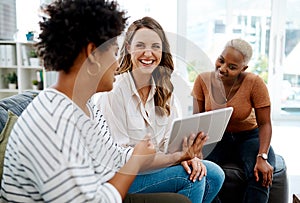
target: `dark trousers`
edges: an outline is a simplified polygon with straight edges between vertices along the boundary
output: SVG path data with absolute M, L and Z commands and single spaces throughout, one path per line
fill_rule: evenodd
M 259 148 L 259 132 L 258 128 L 253 130 L 240 132 L 238 133 L 225 133 L 222 139 L 216 146 L 206 159 L 214 162 L 218 164 L 232 163 L 236 163 L 242 166 L 244 170 L 246 177 L 247 181 L 247 185 L 244 197 L 244 203 L 267 203 L 269 196 L 269 190 L 271 189 L 262 186 L 262 178 L 257 182 L 254 176 L 254 168 Z M 271 146 L 270 148 L 268 157 L 268 161 L 274 168 L 275 164 L 275 155 Z

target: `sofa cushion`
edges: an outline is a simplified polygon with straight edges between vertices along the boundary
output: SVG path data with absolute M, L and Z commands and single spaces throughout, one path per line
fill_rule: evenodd
M 2 130 L 7 120 L 7 115 L 8 110 L 12 111 L 15 115 L 20 116 L 21 113 L 34 98 L 39 93 L 36 91 L 26 91 L 26 92 L 8 97 L 0 100 L 0 133 Z
M 287 203 L 289 198 L 288 196 L 289 192 L 288 184 L 287 171 L 286 165 L 284 160 L 283 157 L 277 154 L 276 155 L 276 163 L 274 171 L 272 187 L 271 188 L 269 199 L 269 203 Z
M 8 109 L 8 114 L 7 116 L 8 118 L 6 123 L 1 133 L 0 134 L 0 184 L 1 182 L 3 170 L 3 165 L 5 152 L 8 139 L 11 131 L 14 125 L 18 118 L 18 116 L 13 113 L 9 110 Z

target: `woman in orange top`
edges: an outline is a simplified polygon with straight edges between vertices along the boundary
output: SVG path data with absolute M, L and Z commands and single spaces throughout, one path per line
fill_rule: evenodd
M 245 71 L 252 56 L 252 49 L 250 44 L 241 39 L 233 39 L 226 43 L 224 50 L 215 62 L 215 71 L 200 74 L 195 81 L 192 93 L 194 99 L 193 106 L 193 112 L 197 113 L 230 106 L 234 108 L 232 116 L 222 139 L 216 146 L 207 159 L 215 162 L 219 164 L 223 164 L 229 162 L 233 162 L 242 164 L 247 180 L 247 185 L 243 202 L 267 202 L 272 181 L 273 171 L 275 163 L 275 155 L 270 145 L 272 132 L 270 113 L 270 100 L 267 88 L 263 80 L 258 76 L 252 73 Z

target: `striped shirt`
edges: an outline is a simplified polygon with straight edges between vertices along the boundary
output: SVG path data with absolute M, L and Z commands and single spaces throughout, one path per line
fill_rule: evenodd
M 130 157 L 132 152 L 132 148 L 124 148 L 120 147 L 112 140 L 105 120 L 100 112 L 96 108 L 89 103 L 87 105 L 90 110 L 91 116 L 89 117 L 71 100 L 63 94 L 54 89 L 49 88 L 40 93 L 24 111 L 18 120 L 13 129 L 8 142 L 5 155 L 3 177 L 1 187 L 1 202 L 110 202 L 122 202 L 121 197 L 115 187 L 108 182 Z

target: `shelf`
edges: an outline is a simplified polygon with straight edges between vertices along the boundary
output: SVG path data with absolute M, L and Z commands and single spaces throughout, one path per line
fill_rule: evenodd
M 0 44 L 16 44 L 16 42 L 15 41 L 7 40 L 2 40 L 1 39 Z
M 16 65 L 12 65 L 14 66 L 0 66 L 0 68 L 7 69 L 17 69 L 19 67 Z
M 39 70 L 43 70 L 43 67 L 39 66 L 20 66 L 21 69 L 32 69 Z
M 2 88 L 4 89 L 0 89 L 0 92 L 7 93 L 18 93 L 19 90 L 18 89 L 14 89 Z
M 0 41 L 0 79 L 1 77 L 0 84 L 0 98 L 2 98 L 15 94 L 21 93 L 27 90 L 33 90 L 32 85 L 32 81 L 34 80 L 43 81 L 43 87 L 46 87 L 46 73 L 43 67 L 38 65 L 40 63 L 37 61 L 35 61 L 30 58 L 30 51 L 34 49 L 35 42 L 26 42 L 4 41 Z M 18 78 L 17 85 L 18 89 L 8 89 L 7 82 L 3 80 L 2 76 L 12 72 L 16 72 Z M 35 64 L 37 65 L 31 65 L 31 63 Z

